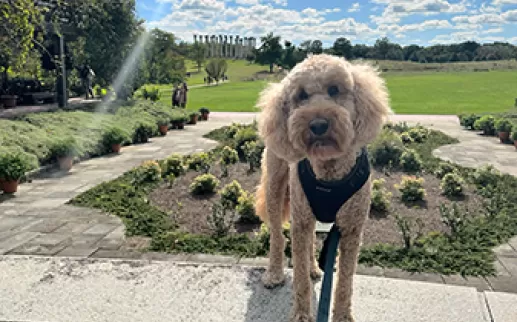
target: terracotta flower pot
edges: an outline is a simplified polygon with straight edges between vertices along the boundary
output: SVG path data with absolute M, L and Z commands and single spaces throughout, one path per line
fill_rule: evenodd
M 0 98 L 5 108 L 11 108 L 16 107 L 17 103 L 17 96 L 13 95 L 2 95 Z
M 58 158 L 58 161 L 60 169 L 68 172 L 72 168 L 73 164 L 73 157 L 60 157 L 62 158 Z
M 12 194 L 17 192 L 19 183 L 19 180 L 3 180 L 1 184 L 0 185 L 1 189 L 7 194 Z
M 514 146 L 516 147 L 517 150 L 517 140 L 515 140 L 514 142 Z
M 167 134 L 168 130 L 168 125 L 161 125 L 159 126 L 159 130 L 161 134 L 162 136 L 163 134 L 163 136 Z
M 207 121 L 208 119 L 208 117 L 209 113 L 202 113 L 201 117 L 202 115 L 202 120 Z
M 121 148 L 121 144 L 113 144 L 112 143 L 111 148 L 113 152 L 118 154 L 119 153 L 120 153 Z
M 199 115 L 194 115 L 189 117 L 191 118 L 190 119 L 189 124 L 197 124 L 198 116 Z
M 184 129 L 184 123 L 178 123 L 177 126 L 177 128 L 181 130 Z
M 509 138 L 510 137 L 510 133 L 508 132 L 499 132 L 499 134 L 500 142 L 502 143 L 506 142 Z

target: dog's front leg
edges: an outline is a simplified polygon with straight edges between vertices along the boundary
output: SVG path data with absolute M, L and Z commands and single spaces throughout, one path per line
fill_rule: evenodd
M 314 321 L 312 313 L 312 294 L 311 271 L 313 267 L 314 258 L 311 258 L 312 253 L 311 248 L 314 247 L 313 242 L 313 235 L 315 227 L 315 219 L 298 180 L 298 175 L 296 174 L 291 177 L 291 217 L 292 221 L 291 228 L 291 236 L 293 267 L 293 296 L 294 302 L 291 317 L 291 322 L 309 322 Z
M 353 288 L 353 279 L 356 269 L 362 234 L 363 226 L 369 211 L 369 182 L 366 187 L 361 191 L 348 202 L 351 203 L 343 208 L 338 215 L 337 222 L 341 233 L 341 237 L 339 246 L 338 269 L 338 278 L 334 298 L 333 322 L 354 322 L 351 310 L 351 304 Z
M 262 278 L 263 283 L 266 288 L 273 288 L 284 284 L 285 280 L 284 269 L 284 261 L 285 239 L 282 225 L 286 194 L 289 177 L 289 168 L 287 162 L 279 158 L 268 150 L 265 155 L 267 171 L 266 186 L 266 209 L 269 219 L 270 242 L 269 257 L 269 266 L 267 271 Z

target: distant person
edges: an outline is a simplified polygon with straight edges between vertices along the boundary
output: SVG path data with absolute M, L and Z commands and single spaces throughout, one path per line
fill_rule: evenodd
M 94 71 L 91 68 L 87 63 L 83 68 L 81 75 L 86 94 L 86 99 L 87 101 L 91 95 L 91 98 L 94 98 L 93 88 L 92 83 L 93 85 L 93 79 L 95 75 Z
M 173 88 L 172 99 L 172 106 L 175 107 L 179 107 L 180 105 L 180 98 L 181 94 L 180 90 L 179 85 L 175 85 L 174 90 Z
M 181 91 L 180 102 L 180 107 L 185 108 L 187 103 L 187 96 L 188 88 L 186 82 L 183 82 L 182 86 L 180 90 Z

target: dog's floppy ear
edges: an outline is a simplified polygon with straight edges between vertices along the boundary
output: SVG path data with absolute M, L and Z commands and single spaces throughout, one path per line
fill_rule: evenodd
M 288 137 L 288 132 L 287 121 L 289 113 L 289 107 L 283 92 L 283 85 L 279 83 L 271 83 L 260 93 L 257 105 L 261 110 L 258 122 L 258 131 L 268 149 L 273 152 L 279 157 L 285 160 L 293 162 L 301 157 L 294 155 L 296 154 Z
M 389 115 L 393 113 L 389 105 L 389 95 L 384 80 L 380 77 L 379 73 L 374 67 L 364 64 L 352 65 L 352 73 L 354 81 L 354 96 L 356 111 L 356 117 L 354 121 L 356 136 L 354 144 L 357 146 L 365 146 L 375 139 Z

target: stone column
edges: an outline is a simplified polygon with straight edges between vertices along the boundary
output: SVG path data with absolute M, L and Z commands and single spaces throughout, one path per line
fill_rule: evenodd
M 197 35 L 195 34 L 193 35 L 194 41 L 194 43 L 197 43 Z
M 210 57 L 212 58 L 215 57 L 216 43 L 216 39 L 214 35 L 212 35 L 211 38 L 211 53 Z
M 209 39 L 208 35 L 203 36 L 205 37 L 205 57 L 208 58 L 210 54 L 209 49 Z
M 239 59 L 242 59 L 243 55 L 243 43 L 244 39 L 242 38 L 240 38 L 239 49 Z
M 233 50 L 233 35 L 230 35 L 229 38 L 229 57 L 232 58 L 234 57 Z
M 235 41 L 234 58 L 237 59 L 238 59 L 239 45 L 240 39 L 238 35 L 235 36 Z

